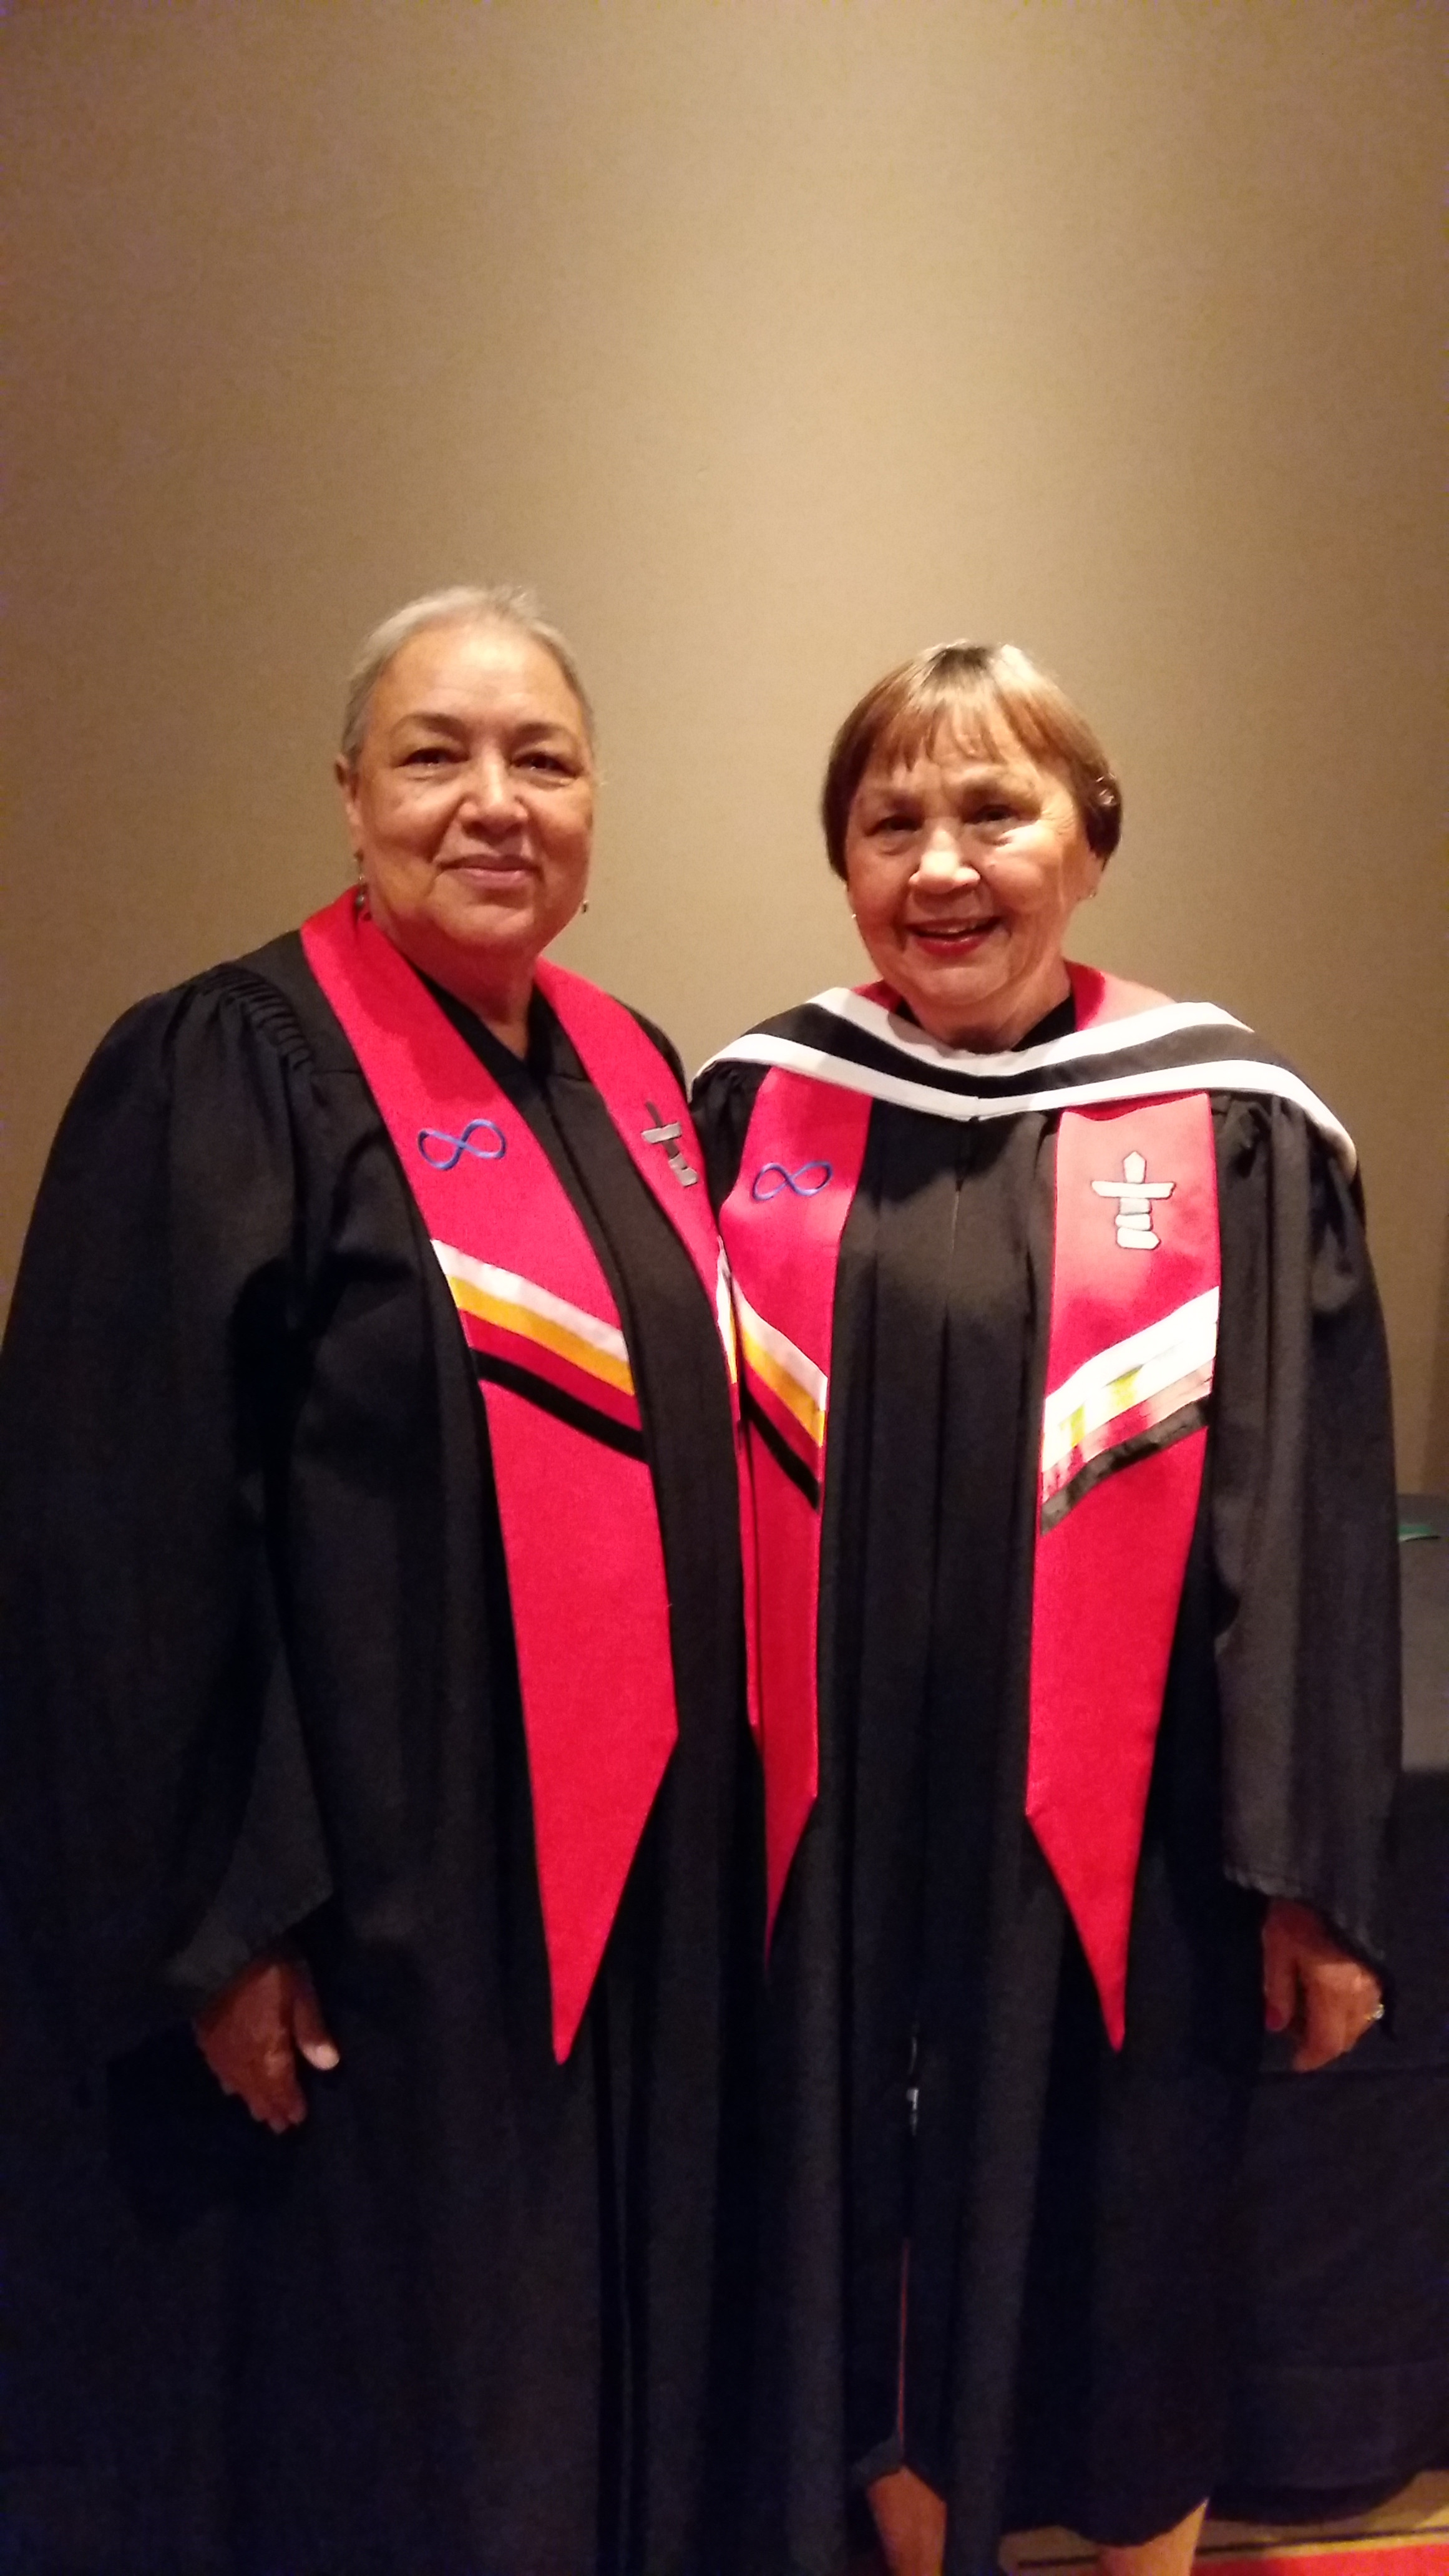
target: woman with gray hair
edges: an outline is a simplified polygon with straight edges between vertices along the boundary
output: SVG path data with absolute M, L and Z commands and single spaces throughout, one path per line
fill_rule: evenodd
M 674 1054 L 652 1026 L 543 956 L 585 897 L 594 801 L 593 719 L 569 651 L 520 593 L 454 590 L 412 604 L 373 635 L 354 672 L 337 770 L 358 883 L 296 932 L 132 1010 L 101 1047 L 66 1115 L 34 1216 L 3 1359 L 1 1873 L 7 1968 L 5 2565 L 53 2576 L 683 2576 L 708 2564 L 711 2391 L 725 2383 L 721 2090 L 749 1906 L 734 1400 L 717 1240 Z
M 1221 2456 L 1233 2173 L 1266 2016 L 1306 2071 L 1353 2047 L 1379 2014 L 1380 1858 L 1397 1742 L 1395 1513 L 1384 1349 L 1349 1138 L 1304 1082 L 1231 1017 L 1067 962 L 1068 926 L 1117 846 L 1122 796 L 1096 734 L 1058 686 L 1019 649 L 951 644 L 914 657 L 868 690 L 837 733 L 821 799 L 827 849 L 878 980 L 822 994 L 725 1048 L 695 1088 L 737 1298 L 755 1513 L 772 1944 L 764 2040 L 764 2247 L 748 2576 L 835 2576 L 852 2485 L 867 2498 L 893 2576 L 989 2576 L 1003 2525 L 1065 2523 L 1092 2535 L 1111 2576 L 1185 2576 Z

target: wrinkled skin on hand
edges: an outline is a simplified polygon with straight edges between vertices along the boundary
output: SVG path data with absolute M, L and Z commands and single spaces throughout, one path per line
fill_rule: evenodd
M 279 2135 L 305 2121 L 308 2106 L 300 2079 L 299 2058 L 318 2072 L 331 2072 L 341 2059 L 326 2027 L 310 1973 L 301 1959 L 269 1952 L 255 1960 L 195 2017 L 194 2028 L 200 2050 L 225 2093 L 241 2099 L 253 2117 Z
M 1269 2031 L 1296 2033 L 1293 2071 L 1305 2072 L 1324 2067 L 1353 2048 L 1378 2016 L 1383 1992 L 1376 1975 L 1337 1943 L 1319 1915 L 1310 1906 L 1276 1898 L 1267 1907 L 1263 1928 L 1265 2020 Z

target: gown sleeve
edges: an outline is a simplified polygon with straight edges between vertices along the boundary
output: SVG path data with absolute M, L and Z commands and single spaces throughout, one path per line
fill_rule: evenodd
M 1365 1238 L 1361 1195 L 1288 1104 L 1234 1102 L 1218 1109 L 1223 1275 L 1222 1323 L 1212 1449 L 1212 1535 L 1218 1591 L 1217 1672 L 1223 1732 L 1224 1854 L 1229 1875 L 1252 1889 L 1313 1904 L 1350 1947 L 1377 1965 L 1383 1963 L 1382 1888 L 1385 1833 L 1399 1762 L 1400 1720 L 1396 1508 L 1386 1341 Z
M 139 1006 L 103 1042 L 65 1116 L 40 1190 L 0 1361 L 0 1909 L 69 2046 L 85 2062 L 109 2057 L 186 2015 L 251 1956 L 329 1894 L 324 1845 L 292 1698 L 268 1547 L 268 1504 L 299 1370 L 311 1222 L 303 1176 L 307 1076 L 250 1017 L 221 975 Z
M 690 1096 L 691 1110 L 703 1152 L 712 1203 L 717 1214 L 735 1186 L 754 1105 L 765 1076 L 765 1067 L 727 1064 L 710 1067 L 696 1077 Z

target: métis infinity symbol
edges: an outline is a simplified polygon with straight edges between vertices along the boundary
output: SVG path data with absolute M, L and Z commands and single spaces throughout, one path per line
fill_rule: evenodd
M 757 1201 L 768 1202 L 778 1197 L 783 1189 L 787 1189 L 797 1196 L 808 1197 L 816 1195 L 832 1177 L 832 1166 L 826 1161 L 806 1162 L 791 1172 L 778 1162 L 768 1162 L 761 1167 L 752 1184 L 750 1196 Z M 778 1176 L 771 1183 L 770 1175 Z
M 418 1150 L 433 1169 L 442 1172 L 452 1171 L 465 1153 L 488 1162 L 500 1159 L 506 1151 L 506 1140 L 502 1131 L 492 1120 L 480 1117 L 468 1121 L 459 1137 L 443 1131 L 426 1128 L 418 1132 Z M 494 1141 L 472 1142 L 479 1134 Z

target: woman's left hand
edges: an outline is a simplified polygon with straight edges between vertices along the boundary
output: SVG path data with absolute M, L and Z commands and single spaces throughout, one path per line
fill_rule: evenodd
M 1291 2063 L 1294 2071 L 1311 2071 L 1327 2065 L 1353 2048 L 1382 2013 L 1382 1989 L 1374 1973 L 1341 1947 L 1313 1907 L 1276 1898 L 1268 1903 L 1263 1928 L 1265 2019 L 1270 2032 L 1294 2031 L 1298 2037 Z

